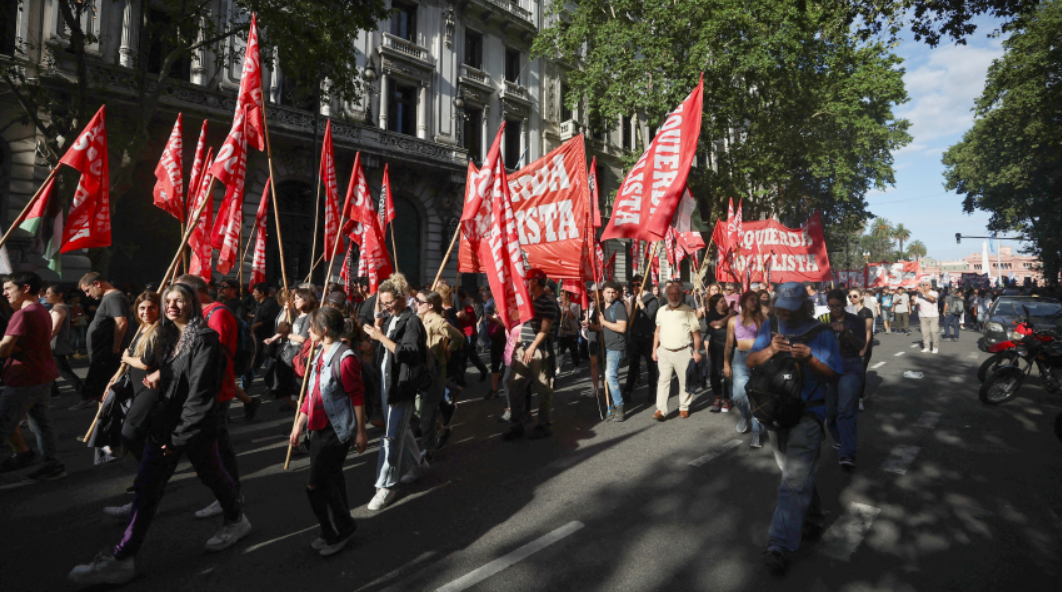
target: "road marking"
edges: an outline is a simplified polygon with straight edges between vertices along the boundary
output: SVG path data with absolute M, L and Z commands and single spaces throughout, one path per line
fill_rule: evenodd
M 899 357 L 905 354 L 906 352 L 901 351 L 894 354 L 894 357 Z
M 972 352 L 968 356 L 972 359 L 977 359 L 980 357 L 979 354 Z
M 949 378 L 950 382 L 958 383 L 961 383 L 965 381 L 964 377 L 960 376 L 953 376 Z
M 437 589 L 436 592 L 459 592 L 469 588 L 498 573 L 520 561 L 576 532 L 584 527 L 584 523 L 573 521 L 564 526 L 553 531 L 526 545 L 475 570 L 456 580 Z
M 919 347 L 919 344 L 915 343 L 917 344 L 914 344 L 910 345 L 910 348 L 915 348 Z
M 715 458 L 736 447 L 741 445 L 744 442 L 740 439 L 736 439 L 728 442 L 717 449 L 688 463 L 689 465 L 699 467 L 709 462 Z
M 321 528 L 317 523 L 315 525 L 287 534 L 281 536 L 270 540 L 247 547 L 242 553 L 244 554 L 248 554 L 273 543 L 308 532 Z
M 848 507 L 844 514 L 827 530 L 819 547 L 821 552 L 829 557 L 846 562 L 850 560 L 850 556 L 862 542 L 878 514 L 881 512 L 880 508 L 853 502 Z
M 887 364 L 885 363 L 887 362 L 882 361 L 884 362 L 880 362 L 871 367 L 871 369 L 877 369 Z
M 259 438 L 252 439 L 251 442 L 255 443 L 277 439 L 282 439 L 289 438 L 289 435 L 283 434 L 278 434 Z
M 901 445 L 893 449 L 889 457 L 882 466 L 882 470 L 901 475 L 906 473 L 909 466 L 917 456 L 921 448 L 916 446 Z
M 923 413 L 919 419 L 914 423 L 914 427 L 930 428 L 934 428 L 942 415 L 941 413 L 928 411 Z

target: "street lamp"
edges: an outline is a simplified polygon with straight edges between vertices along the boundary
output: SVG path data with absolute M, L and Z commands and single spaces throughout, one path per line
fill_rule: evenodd
M 372 125 L 372 98 L 376 93 L 375 81 L 378 77 L 371 54 L 367 59 L 367 63 L 363 70 L 362 76 L 369 84 L 369 89 L 366 104 L 366 122 Z
M 866 251 L 863 254 L 864 259 L 865 263 L 865 266 L 869 266 L 869 262 L 870 252 Z

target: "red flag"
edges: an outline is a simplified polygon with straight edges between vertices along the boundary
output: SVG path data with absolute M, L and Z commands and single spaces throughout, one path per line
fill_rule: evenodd
M 342 216 L 344 220 L 341 230 L 342 234 L 348 235 L 355 231 L 358 223 L 363 222 L 364 209 L 366 202 L 370 203 L 369 211 L 371 211 L 371 198 L 366 177 L 363 170 L 360 159 L 360 152 L 357 152 L 345 199 Z
M 105 106 L 102 106 L 59 162 L 82 172 L 68 215 L 63 237 L 62 253 L 84 248 L 105 247 L 111 245 L 111 229 L 109 199 L 109 172 L 107 138 L 105 124 Z
M 354 242 L 351 241 L 347 249 L 341 269 L 340 278 L 348 298 L 352 296 L 354 291 L 354 287 L 353 278 L 350 270 L 352 263 Z
M 184 207 L 183 164 L 183 147 L 182 114 L 179 113 L 169 139 L 155 170 L 157 181 L 153 189 L 154 204 L 180 221 L 185 218 Z
M 325 213 L 323 257 L 325 261 L 331 261 L 332 253 L 339 231 L 339 219 L 338 190 L 330 119 L 325 130 L 319 173 L 325 187 Z
M 594 282 L 600 285 L 604 278 L 604 271 L 605 261 L 604 252 L 600 243 L 595 240 L 595 254 L 596 264 L 594 267 Z M 613 253 L 613 257 L 615 257 L 615 253 Z
M 265 271 L 268 207 L 271 178 L 266 181 L 255 219 L 256 233 L 256 240 L 252 265 L 251 281 L 252 285 L 265 281 L 266 276 Z
M 506 172 L 500 153 L 502 136 L 505 125 L 503 121 L 482 168 L 476 174 L 466 199 L 461 219 L 462 232 L 482 261 L 494 263 L 486 268 L 489 283 L 495 299 L 498 314 L 507 328 L 530 320 L 534 314 L 530 295 L 524 279 L 525 273 Z
M 613 253 L 608 262 L 604 267 L 604 276 L 606 281 L 614 281 L 615 273 L 615 267 L 617 251 Z
M 394 220 L 395 215 L 389 180 L 388 165 L 385 164 L 378 211 L 380 222 L 380 228 L 385 229 Z
M 611 218 L 602 238 L 639 238 L 650 241 L 662 239 L 681 198 L 696 150 L 701 126 L 703 87 L 703 75 L 701 81 L 690 94 L 666 119 L 646 151 L 628 173 L 617 195 Z
M 599 193 L 597 179 L 597 165 L 595 156 L 592 161 L 588 175 L 588 185 L 590 193 L 591 209 L 591 217 L 592 227 L 596 229 L 601 227 L 601 218 L 599 202 Z
M 187 223 L 195 227 L 189 239 L 192 256 L 189 268 L 189 273 L 199 275 L 208 282 L 212 274 L 211 267 L 213 249 L 209 236 L 213 205 L 213 197 L 208 193 L 213 176 L 208 168 L 204 173 L 195 195 L 195 199 L 190 206 L 189 210 L 192 215 L 206 199 L 206 204 L 198 220 L 189 219 Z M 207 150 L 205 163 L 213 163 L 213 148 Z
M 361 225 L 363 231 L 361 235 L 361 247 L 359 260 L 358 277 L 368 277 L 370 293 L 376 293 L 379 283 L 388 277 L 394 272 L 379 226 L 372 221 Z
M 206 164 L 205 158 L 206 150 L 206 138 L 207 134 L 208 120 L 204 119 L 201 128 L 201 132 L 197 144 L 188 185 L 187 186 L 187 197 L 186 202 L 195 198 L 203 176 L 205 172 Z M 180 219 L 185 220 L 190 212 L 185 212 Z
M 211 241 L 213 248 L 220 250 L 217 265 L 220 274 L 227 274 L 232 268 L 238 255 L 239 236 L 242 224 L 242 211 L 246 173 L 247 148 L 246 121 L 244 113 L 238 110 L 233 126 L 210 170 L 217 180 L 227 185 L 227 190 L 213 227 Z
M 653 257 L 651 261 L 650 270 L 650 281 L 651 285 L 659 285 L 659 257 Z
M 265 137 L 264 111 L 261 72 L 261 67 L 256 20 L 256 14 L 252 16 L 237 100 L 236 113 L 243 112 L 247 121 L 246 143 L 261 151 L 266 150 Z

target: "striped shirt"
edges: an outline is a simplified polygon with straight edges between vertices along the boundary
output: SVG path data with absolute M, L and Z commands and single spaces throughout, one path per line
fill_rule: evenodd
M 527 346 L 534 342 L 536 336 L 541 330 L 544 320 L 550 320 L 553 324 L 549 335 L 547 335 L 547 340 L 552 339 L 555 332 L 560 315 L 560 310 L 554 298 L 544 291 L 539 297 L 533 300 L 534 316 L 531 320 L 523 324 L 520 335 L 520 344 Z

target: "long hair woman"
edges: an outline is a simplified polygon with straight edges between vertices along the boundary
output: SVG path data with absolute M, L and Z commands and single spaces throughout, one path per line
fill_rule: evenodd
M 859 394 L 859 407 L 862 409 L 865 394 L 866 372 L 873 353 L 873 332 L 874 316 L 872 311 L 865 306 L 865 292 L 860 288 L 854 287 L 849 289 L 848 293 L 849 301 L 849 307 L 846 307 L 846 311 L 854 314 L 865 322 L 866 328 L 865 342 L 866 342 L 865 352 L 862 357 L 863 367 L 863 381 L 860 387 Z
M 450 356 L 457 355 L 464 349 L 465 334 L 443 318 L 442 297 L 438 292 L 422 290 L 416 293 L 415 307 L 425 330 L 428 350 L 432 355 L 427 358 L 429 366 L 434 365 L 435 379 L 430 387 L 420 394 L 419 417 L 420 415 L 421 446 L 427 459 L 431 461 L 434 453 L 446 440 L 438 436 L 436 417 L 442 403 L 447 376 L 447 361 Z M 442 434 L 448 440 L 450 427 L 444 427 Z
M 844 372 L 835 384 L 827 384 L 826 415 L 826 425 L 839 451 L 839 462 L 842 469 L 854 470 L 857 448 L 857 402 L 863 387 L 865 371 L 864 358 L 868 357 L 865 353 L 869 351 L 865 318 L 845 311 L 845 290 L 835 288 L 827 294 L 829 313 L 821 316 L 819 320 L 830 325 L 838 343 Z
M 741 433 L 752 432 L 750 448 L 762 448 L 760 436 L 761 424 L 753 417 L 745 388 L 749 378 L 749 369 L 747 365 L 747 358 L 754 344 L 760 328 L 766 320 L 758 292 L 749 291 L 742 294 L 739 301 L 741 311 L 739 316 L 732 317 L 728 320 L 723 372 L 732 385 L 732 400 L 739 410 L 741 417 L 737 425 L 737 431 Z
M 723 365 L 727 334 L 727 325 L 733 313 L 728 304 L 723 294 L 715 294 L 710 297 L 704 317 L 708 324 L 709 344 L 708 348 L 710 361 L 710 381 L 714 399 L 709 411 L 714 412 L 729 412 L 731 405 L 731 395 L 727 392 L 723 377 Z
M 287 407 L 281 406 L 279 410 L 296 409 L 297 405 L 295 398 L 298 394 L 299 386 L 294 369 L 294 359 L 299 353 L 304 343 L 308 338 L 310 315 L 317 307 L 317 299 L 312 290 L 303 288 L 290 291 L 290 298 L 283 303 L 284 308 L 277 318 L 277 331 L 273 336 L 263 341 L 267 346 L 276 343 L 281 344 L 277 351 L 273 381 L 267 385 L 274 398 L 283 402 Z M 290 309 L 292 320 L 288 323 L 288 309 Z
M 159 355 L 160 368 L 145 379 L 149 386 L 158 386 L 162 395 L 153 416 L 136 481 L 129 523 L 120 542 L 114 548 L 113 555 L 99 555 L 91 563 L 75 567 L 68 576 L 71 580 L 79 584 L 126 583 L 135 577 L 134 557 L 143 543 L 167 484 L 183 455 L 187 455 L 199 478 L 212 491 L 224 510 L 224 525 L 205 545 L 206 551 L 219 551 L 230 547 L 251 532 L 251 525 L 243 512 L 234 481 L 224 469 L 218 452 L 217 429 L 221 425 L 220 408 L 216 399 L 225 358 L 217 333 L 207 327 L 202 315 L 198 294 L 184 284 L 175 284 L 166 289 L 162 297 L 167 325 L 172 325 L 177 337 L 175 344 Z
M 338 308 L 327 307 L 312 312 L 308 332 L 310 340 L 321 348 L 309 370 L 309 389 L 290 436 L 291 445 L 298 446 L 303 429 L 309 430 L 310 462 L 307 486 L 307 494 L 311 507 L 321 526 L 321 536 L 310 545 L 325 557 L 338 553 L 355 533 L 357 526 L 350 514 L 342 466 L 353 442 L 359 454 L 363 453 L 367 445 L 364 406 L 364 385 L 361 379 L 361 365 L 355 353 L 339 340 L 345 331 L 344 317 Z

